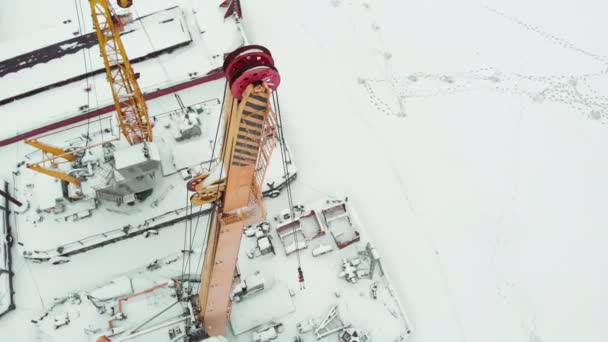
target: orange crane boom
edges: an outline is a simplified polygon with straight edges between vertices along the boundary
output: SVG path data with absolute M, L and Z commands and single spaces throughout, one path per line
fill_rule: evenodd
M 261 46 L 251 45 L 242 47 L 229 54 L 224 63 L 224 72 L 229 83 L 224 102 L 225 113 L 224 140 L 221 156 L 226 177 L 210 183 L 206 182 L 208 174 L 200 176 L 190 181 L 188 188 L 197 191 L 191 198 L 193 204 L 200 205 L 218 200 L 220 204 L 213 214 L 201 280 L 201 287 L 199 293 L 199 318 L 203 323 L 205 331 L 211 336 L 220 336 L 224 335 L 231 307 L 230 298 L 243 228 L 247 224 L 265 219 L 266 212 L 262 198 L 262 184 L 271 155 L 276 143 L 276 118 L 271 105 L 272 93 L 280 84 L 280 78 L 269 51 Z

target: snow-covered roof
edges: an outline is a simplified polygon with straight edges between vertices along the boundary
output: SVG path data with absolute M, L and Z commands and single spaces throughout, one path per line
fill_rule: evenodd
M 197 140 L 195 141 L 188 141 L 174 145 L 172 149 L 173 158 L 173 162 L 176 169 L 180 170 L 200 164 L 202 162 L 208 162 L 211 157 L 211 148 L 207 146 L 204 142 Z
M 118 150 L 114 152 L 115 162 L 115 167 L 119 170 L 151 160 L 152 161 L 160 161 L 160 155 L 156 143 L 151 142 L 132 145 Z
M 33 189 L 38 204 L 40 209 L 43 210 L 54 208 L 56 205 L 56 199 L 63 199 L 63 196 L 60 184 L 57 179 L 47 175 L 40 174 L 36 179 L 35 187 Z

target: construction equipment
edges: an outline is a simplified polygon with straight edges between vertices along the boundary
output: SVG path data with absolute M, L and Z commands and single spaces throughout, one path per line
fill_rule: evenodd
M 346 327 L 346 326 L 340 318 L 337 305 L 332 305 L 329 310 L 327 314 L 318 326 L 314 329 L 314 334 L 317 340 L 320 340 L 329 335 L 340 331 Z
M 242 46 L 227 56 L 224 63 L 224 71 L 228 82 L 224 99 L 224 134 L 219 166 L 210 172 L 195 177 L 187 183 L 187 190 L 195 192 L 190 198 L 192 205 L 216 204 L 212 216 L 208 236 L 198 301 L 199 307 L 198 318 L 208 336 L 224 336 L 231 306 L 231 296 L 241 238 L 245 225 L 263 221 L 267 215 L 262 198 L 262 186 L 267 167 L 276 142 L 277 132 L 277 119 L 271 104 L 272 94 L 280 84 L 280 76 L 274 65 L 274 61 L 268 49 L 257 45 Z M 109 341 L 107 337 L 103 336 L 97 341 Z
M 152 130 L 146 104 L 138 84 L 137 79 L 123 45 L 120 33 L 124 27 L 123 16 L 117 15 L 107 0 L 89 0 L 91 11 L 108 80 L 110 84 L 121 131 L 131 145 L 146 141 L 152 141 Z M 129 7 L 133 1 L 119 1 L 120 7 Z
M 211 173 L 198 176 L 189 181 L 188 189 L 195 192 L 191 197 L 191 204 L 200 205 L 217 202 L 210 227 L 199 295 L 199 318 L 209 336 L 220 336 L 224 334 L 231 307 L 230 298 L 242 233 L 244 226 L 250 223 L 256 223 L 265 219 L 266 212 L 262 198 L 262 184 L 271 154 L 276 144 L 277 120 L 271 105 L 272 94 L 280 84 L 280 76 L 274 65 L 274 61 L 268 49 L 258 45 L 250 45 L 239 48 L 227 56 L 224 63 L 224 70 L 227 82 L 226 94 L 224 100 L 224 133 L 221 157 L 223 165 Z
M 89 0 L 92 17 L 104 63 L 107 79 L 110 84 L 114 103 L 121 132 L 131 146 L 152 141 L 152 127 L 144 98 L 137 81 L 137 75 L 134 71 L 125 50 L 120 34 L 124 30 L 125 22 L 130 16 L 117 14 L 110 5 L 109 0 Z M 65 184 L 69 183 L 79 188 L 81 179 L 59 168 L 59 164 L 65 162 L 76 162 L 80 160 L 85 150 L 95 146 L 87 144 L 84 148 L 71 147 L 71 150 L 53 146 L 42 142 L 37 138 L 24 141 L 28 144 L 37 148 L 42 151 L 45 157 L 42 161 L 26 164 L 29 169 L 60 179 Z M 117 0 L 118 5 L 123 8 L 129 8 L 132 4 L 132 0 Z M 78 149 L 79 154 L 75 154 L 74 149 Z M 66 161 L 56 161 L 61 158 Z
M 26 167 L 33 170 L 59 179 L 68 183 L 80 186 L 81 180 L 70 175 L 60 170 L 58 167 L 59 162 L 55 161 L 60 158 L 63 159 L 67 162 L 72 162 L 77 160 L 77 156 L 68 149 L 65 149 L 41 142 L 37 139 L 29 139 L 24 142 L 37 148 L 42 151 L 45 158 L 41 161 L 34 163 L 27 164 Z M 50 165 L 46 166 L 48 162 Z

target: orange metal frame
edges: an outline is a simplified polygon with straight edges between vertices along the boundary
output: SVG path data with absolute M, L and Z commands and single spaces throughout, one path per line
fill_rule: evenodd
M 74 153 L 84 151 L 90 148 L 105 144 L 106 143 L 119 140 L 118 137 L 110 140 L 95 144 L 68 152 L 63 149 L 46 144 L 34 139 L 25 141 L 27 144 L 39 148 L 44 154 L 49 153 L 54 155 L 37 162 L 27 164 L 26 167 L 33 170 L 68 182 L 78 186 L 82 183 L 80 180 L 63 172 L 56 168 L 58 164 L 66 162 L 75 161 L 76 159 Z M 47 162 L 50 162 L 52 169 L 45 166 Z M 65 159 L 65 161 L 57 162 L 59 158 Z
M 55 158 L 60 157 L 68 161 L 75 161 L 76 157 L 71 153 L 62 148 L 57 147 L 44 143 L 36 139 L 30 139 L 25 141 L 25 143 L 41 150 L 46 153 L 49 153 L 55 156 Z
M 50 176 L 73 184 L 80 187 L 81 181 L 76 178 L 57 169 L 49 168 L 35 164 L 33 165 L 27 165 L 28 168 L 33 170 Z
M 79 186 L 81 182 L 80 180 L 61 171 L 57 168 L 57 164 L 53 160 L 60 158 L 70 162 L 76 160 L 76 156 L 71 152 L 69 152 L 64 149 L 47 144 L 34 139 L 24 141 L 28 144 L 41 150 L 44 157 L 47 153 L 53 155 L 51 158 L 46 158 L 39 162 L 27 164 L 26 167 L 30 169 L 73 184 Z M 52 168 L 45 167 L 46 162 L 50 162 Z
M 201 288 L 199 294 L 199 319 L 203 322 L 206 332 L 211 336 L 224 336 L 231 309 L 230 294 L 233 283 L 244 224 L 265 218 L 266 213 L 262 198 L 262 184 L 272 152 L 276 144 L 276 118 L 270 107 L 271 90 L 265 84 L 248 86 L 240 102 L 231 95 L 230 89 L 227 90 L 224 104 L 226 108 L 225 139 L 222 155 L 227 174 L 226 181 L 226 189 L 222 197 L 223 207 L 213 213 L 203 271 L 201 275 Z

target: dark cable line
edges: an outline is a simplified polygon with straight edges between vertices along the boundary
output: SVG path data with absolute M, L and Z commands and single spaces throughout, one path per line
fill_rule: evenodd
M 188 269 L 188 273 L 190 273 L 191 267 L 191 255 L 190 251 L 192 250 L 198 227 L 200 216 L 200 211 L 202 211 L 202 204 L 199 208 L 199 214 L 197 215 L 197 219 L 195 227 L 194 235 L 190 234 L 187 264 L 184 256 L 182 267 L 182 279 L 184 276 L 185 270 L 187 265 Z M 209 161 L 208 172 L 211 172 L 211 165 L 214 158 L 217 142 L 219 135 L 219 131 L 221 124 L 223 114 L 223 110 L 224 106 L 220 107 L 220 114 L 218 118 L 218 122 L 215 135 L 214 140 L 211 157 Z M 211 220 L 208 220 L 207 229 L 207 234 L 206 234 L 203 242 L 205 243 L 208 239 L 209 232 L 210 230 Z M 195 271 L 198 273 L 199 265 L 201 261 L 203 252 L 201 248 L 201 252 L 198 259 Z M 186 188 L 187 202 L 192 211 L 193 206 L 190 202 L 190 197 Z M 186 242 L 188 233 L 186 229 L 184 232 L 184 251 L 186 248 Z M 228 82 L 226 80 L 224 90 L 224 99 L 226 92 Z M 223 168 L 221 165 L 222 169 L 220 175 L 220 180 L 223 174 Z M 213 203 L 212 209 L 214 210 L 217 204 Z M 192 222 L 191 218 L 187 220 L 186 226 L 188 222 Z M 202 165 L 202 163 L 198 165 Z M 191 233 L 191 227 L 190 230 Z
M 156 51 L 156 48 L 154 46 L 153 41 L 145 26 L 143 17 L 139 16 L 138 12 L 134 10 L 134 12 L 138 17 L 140 19 L 138 19 L 145 34 L 149 43 L 153 50 L 154 51 Z M 159 57 L 155 58 L 158 62 L 166 77 L 167 81 L 170 81 L 170 77 L 168 72 L 166 68 L 161 60 L 159 55 Z
M 279 98 L 277 89 L 273 98 L 273 102 L 277 116 L 277 120 L 279 128 L 279 133 L 281 148 L 281 155 L 284 172 L 286 179 L 287 185 L 286 185 L 288 201 L 291 219 L 293 222 L 295 219 L 295 215 L 293 201 L 293 197 L 291 187 L 288 163 L 287 162 L 287 150 L 284 133 L 283 126 L 282 116 L 280 112 Z M 300 252 L 298 246 L 298 241 L 296 231 L 296 226 L 294 225 L 292 232 L 294 236 L 294 241 L 296 252 L 298 267 L 298 272 L 301 273 L 301 261 Z
M 192 230 L 190 231 L 191 235 L 190 241 L 189 243 L 188 264 L 188 274 L 190 274 L 191 270 L 191 257 L 193 252 L 193 248 L 194 240 L 196 236 L 198 230 L 199 222 L 203 206 L 204 205 L 201 205 L 197 214 L 196 225 L 195 223 L 194 233 L 192 233 Z
M 220 109 L 220 116 L 219 114 L 216 130 L 212 151 L 211 157 L 209 161 L 208 171 L 210 172 L 211 170 L 211 165 L 214 158 L 215 151 L 217 142 L 219 136 L 219 132 L 222 120 L 222 118 L 224 111 L 224 107 L 223 102 Z M 226 80 L 224 88 L 223 99 L 225 99 L 226 95 L 228 82 Z M 199 164 L 202 166 L 203 163 Z
M 219 136 L 219 132 L 221 125 L 222 120 L 224 113 L 224 105 L 223 102 L 220 111 L 220 116 L 219 114 L 214 141 L 212 147 L 212 151 L 208 167 L 208 172 L 211 173 L 211 166 L 215 156 L 215 152 Z M 206 247 L 205 246 L 209 238 L 213 215 L 207 222 L 207 231 L 204 237 L 202 247 Z M 202 265 L 201 263 L 203 255 L 203 250 L 206 248 L 201 248 L 198 260 L 196 264 L 195 274 L 198 274 L 200 267 L 202 270 Z M 228 81 L 226 80 L 224 88 L 223 99 L 225 100 L 227 91 Z M 211 209 L 212 215 L 218 205 L 214 202 Z M 225 147 L 226 134 L 224 134 L 223 141 L 222 149 Z M 222 168 L 219 179 L 221 179 L 223 172 L 223 165 L 218 165 Z M 200 284 L 199 282 L 198 288 L 200 288 Z M 198 220 L 197 225 L 198 227 Z
M 184 233 L 183 245 L 182 250 L 182 258 L 181 275 L 181 279 L 183 279 L 185 272 L 185 261 L 186 257 L 184 253 L 186 253 L 186 248 L 188 224 L 191 219 L 187 219 L 185 222 Z M 186 216 L 188 216 L 188 208 L 192 206 L 191 205 L 189 200 L 190 196 L 189 195 L 187 187 L 186 190 L 186 207 L 185 205 Z
M 211 211 L 212 215 L 209 218 L 207 222 L 207 230 L 205 235 L 204 236 L 200 254 L 196 264 L 195 274 L 199 274 L 199 268 L 202 273 L 202 260 L 204 252 L 206 249 L 205 247 L 209 239 L 210 233 L 211 233 L 210 229 L 213 222 L 212 223 L 213 213 L 215 212 L 217 205 L 215 201 L 212 205 Z M 199 282 L 197 288 L 197 293 L 200 288 L 201 284 L 201 282 Z
M 86 110 L 88 111 L 90 107 L 90 85 L 88 72 L 86 48 L 83 48 L 82 52 L 83 52 L 84 69 L 86 77 L 85 76 L 86 84 L 87 102 L 87 106 Z M 81 3 L 79 7 L 79 0 L 73 0 L 76 8 L 76 13 L 79 29 L 81 36 L 84 33 L 83 30 L 84 17 Z M 87 119 L 87 131 L 86 136 L 85 149 L 88 147 L 90 139 L 90 116 Z

